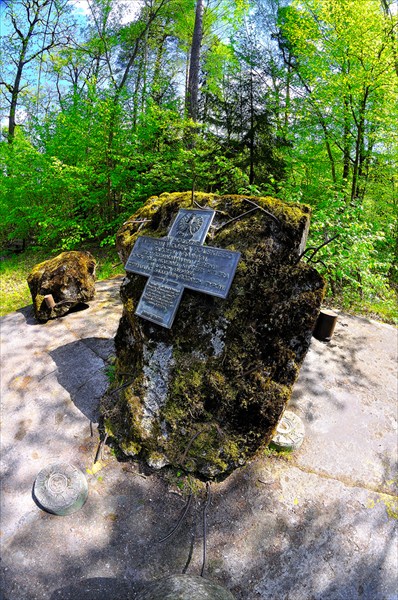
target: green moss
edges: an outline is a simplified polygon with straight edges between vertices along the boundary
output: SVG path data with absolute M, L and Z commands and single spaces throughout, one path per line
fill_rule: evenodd
M 123 441 L 121 442 L 120 443 L 120 447 L 124 454 L 134 457 L 139 455 L 141 451 L 142 446 L 138 443 L 136 442 L 127 442 Z

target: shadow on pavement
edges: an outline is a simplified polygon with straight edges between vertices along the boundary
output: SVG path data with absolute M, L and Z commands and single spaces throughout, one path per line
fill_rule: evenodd
M 223 484 L 212 484 L 212 500 L 208 512 L 207 556 L 205 577 L 229 589 L 236 599 L 315 600 L 393 600 L 393 576 L 389 568 L 391 550 L 394 546 L 394 528 L 385 516 L 384 507 L 377 508 L 372 523 L 359 506 L 363 498 L 354 499 L 345 492 L 339 497 L 340 485 L 334 481 L 325 481 L 325 495 L 322 503 L 315 503 L 311 488 L 298 504 L 289 503 L 287 497 L 281 505 L 281 485 L 273 470 L 282 468 L 281 479 L 292 475 L 289 464 L 283 465 L 279 459 L 272 459 L 266 463 L 258 462 L 235 473 Z M 130 472 L 131 466 L 125 465 L 130 470 L 115 479 L 114 467 L 103 471 L 103 483 L 92 487 L 91 497 L 82 510 L 68 517 L 58 518 L 43 513 L 42 518 L 32 524 L 28 536 L 24 531 L 13 540 L 13 547 L 28 557 L 33 543 L 41 540 L 41 554 L 35 560 L 35 580 L 51 590 L 50 600 L 130 600 L 147 582 L 172 574 L 182 573 L 186 563 L 194 533 L 195 539 L 192 559 L 186 574 L 199 575 L 202 559 L 202 515 L 205 498 L 202 493 L 194 500 L 184 523 L 166 543 L 158 541 L 174 525 L 183 505 L 183 499 L 169 493 L 164 481 L 156 475 L 143 479 Z M 31 563 L 22 563 L 17 578 L 22 589 L 31 576 Z M 86 577 L 94 572 L 104 573 L 108 568 L 113 577 Z M 94 490 L 103 485 L 107 503 L 103 502 Z M 311 485 L 320 486 L 316 478 Z M 22 591 L 21 598 L 30 598 Z M 61 587 L 59 582 L 71 582 Z M 259 478 L 268 482 L 259 484 Z
M 50 600 L 116 600 L 132 600 L 135 596 L 135 592 L 127 583 L 122 580 L 114 578 L 96 577 L 95 578 L 85 579 L 67 586 L 54 590 Z
M 34 315 L 33 306 L 32 304 L 15 311 L 18 312 L 16 313 L 22 314 L 25 319 L 27 325 L 37 325 L 38 323 Z
M 34 314 L 33 305 L 29 305 L 16 311 L 16 312 L 22 314 L 24 317 L 27 325 L 37 325 L 41 323 L 36 319 Z M 86 303 L 80 303 L 75 306 L 71 308 L 68 312 L 61 316 L 56 318 L 57 320 L 66 317 L 70 314 L 80 312 L 86 310 L 91 307 Z
M 49 354 L 57 366 L 56 376 L 59 383 L 69 394 L 76 407 L 91 421 L 97 422 L 99 417 L 99 401 L 109 385 L 109 381 L 105 373 L 106 359 L 111 354 L 114 347 L 113 340 L 93 337 L 66 344 L 50 351 Z

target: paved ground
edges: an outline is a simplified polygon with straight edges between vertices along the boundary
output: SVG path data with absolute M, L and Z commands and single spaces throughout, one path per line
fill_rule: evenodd
M 117 462 L 108 448 L 102 460 L 92 468 L 98 441 L 96 426 L 91 437 L 89 420 L 96 421 L 98 400 L 107 386 L 106 362 L 113 349 L 112 341 L 122 309 L 118 296 L 119 278 L 97 283 L 97 298 L 87 309 L 41 325 L 35 323 L 30 307 L 1 318 L 2 385 L 2 500 L 1 523 L 3 600 L 121 600 L 133 597 L 142 583 L 166 574 L 182 572 L 199 575 L 202 562 L 202 512 L 205 496 L 200 488 L 179 531 L 167 542 L 158 542 L 176 522 L 184 503 L 173 480 L 164 476 L 143 474 L 135 463 Z M 396 328 L 341 314 L 331 343 L 326 344 L 313 340 L 289 407 L 304 419 L 307 434 L 302 448 L 289 458 L 264 455 L 219 484 L 213 484 L 208 520 L 206 576 L 228 588 L 238 600 L 355 600 L 397 600 L 397 374 L 397 332 Z M 75 462 L 88 476 L 90 494 L 82 510 L 66 517 L 55 517 L 40 510 L 32 499 L 32 485 L 38 472 L 50 462 Z

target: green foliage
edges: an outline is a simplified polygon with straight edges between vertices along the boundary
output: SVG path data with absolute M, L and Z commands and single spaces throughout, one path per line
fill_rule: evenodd
M 116 379 L 116 368 L 114 364 L 110 364 L 105 367 L 105 375 L 107 376 L 109 383 L 110 384 L 114 383 Z
M 363 207 L 347 206 L 343 198 L 335 198 L 318 205 L 313 216 L 309 247 L 318 247 L 333 236 L 338 235 L 336 239 L 319 250 L 313 259 L 317 268 L 326 278 L 329 284 L 328 296 L 333 298 L 334 303 L 346 309 L 352 308 L 357 310 L 361 306 L 367 311 L 378 313 L 385 319 L 398 323 L 398 312 L 396 292 L 389 284 L 394 263 L 394 256 L 390 246 L 386 242 L 386 232 L 379 221 L 370 219 Z
M 223 0 L 205 9 L 201 64 L 200 124 L 186 120 L 182 79 L 188 75 L 188 58 L 195 18 L 195 0 L 156 2 L 141 9 L 133 18 L 120 20 L 119 5 L 113 0 L 94 0 L 89 4 L 92 18 L 81 31 L 74 26 L 70 11 L 54 5 L 62 18 L 56 27 L 50 18 L 46 34 L 48 48 L 43 42 L 45 18 L 29 42 L 29 67 L 24 68 L 21 83 L 17 81 L 15 68 L 22 56 L 18 35 L 9 21 L 10 33 L 2 36 L 4 70 L 0 91 L 10 105 L 13 87 L 17 92 L 17 104 L 25 115 L 25 124 L 17 124 L 12 143 L 0 142 L 0 245 L 19 239 L 50 252 L 79 248 L 88 243 L 111 251 L 118 227 L 152 195 L 190 190 L 226 193 L 271 194 L 292 202 L 303 201 L 314 208 L 310 243 L 318 247 L 327 237 L 339 232 L 339 238 L 315 255 L 326 265 L 316 264 L 328 279 L 331 298 L 345 307 L 362 307 L 392 319 L 395 313 L 398 282 L 398 168 L 398 73 L 396 31 L 398 17 L 387 2 L 376 0 L 260 0 L 254 5 L 244 0 Z M 19 4 L 22 14 L 29 3 L 24 0 Z M 48 5 L 42 2 L 40 10 L 47 15 Z

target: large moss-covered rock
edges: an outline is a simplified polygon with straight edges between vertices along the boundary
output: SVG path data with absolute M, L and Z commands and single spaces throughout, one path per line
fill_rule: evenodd
M 145 277 L 128 273 L 121 288 L 124 310 L 116 338 L 116 380 L 102 402 L 102 411 L 107 432 L 127 455 L 144 457 L 150 466 L 157 467 L 170 463 L 208 478 L 226 474 L 254 455 L 268 443 L 290 397 L 292 387 L 310 342 L 312 331 L 324 293 L 324 280 L 312 267 L 298 260 L 308 230 L 310 210 L 307 206 L 290 205 L 274 199 L 196 194 L 194 207 L 189 192 L 151 198 L 118 232 L 117 245 L 121 257 L 125 262 L 138 235 L 166 236 L 179 208 L 210 208 L 217 211 L 205 245 L 241 251 L 241 257 L 227 300 L 185 290 L 172 329 L 168 330 L 137 317 L 134 313 L 146 281 Z
M 43 322 L 64 315 L 72 308 L 80 304 L 85 303 L 93 299 L 95 294 L 95 276 L 96 262 L 93 256 L 88 252 L 69 251 L 64 252 L 53 258 L 36 265 L 29 274 L 27 280 L 32 297 L 34 312 L 38 321 Z M 47 295 L 52 295 L 53 303 L 49 303 L 44 299 Z

